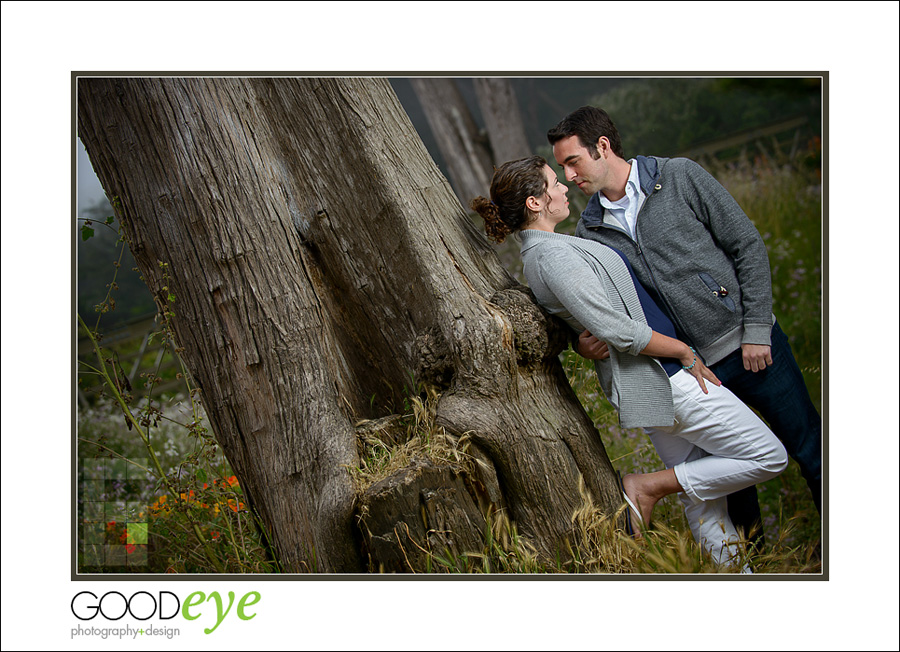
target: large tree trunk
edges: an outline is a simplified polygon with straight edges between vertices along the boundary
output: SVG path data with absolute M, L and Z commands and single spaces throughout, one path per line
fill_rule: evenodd
M 521 531 L 544 553 L 554 554 L 565 537 L 579 500 L 579 473 L 598 506 L 610 512 L 619 506 L 615 477 L 597 433 L 572 392 L 556 358 L 564 341 L 523 289 L 509 278 L 436 169 L 385 79 L 192 78 L 82 78 L 77 81 L 79 135 L 117 212 L 143 276 L 160 304 L 175 312 L 172 321 L 186 363 L 199 387 L 214 433 L 269 531 L 283 565 L 291 571 L 351 572 L 378 565 L 357 526 L 358 494 L 347 468 L 358 464 L 356 420 L 386 416 L 401 404 L 412 373 L 439 390 L 438 420 L 451 434 L 467 436 L 484 463 L 490 502 L 506 506 Z M 459 482 L 428 511 L 434 518 L 473 513 Z M 422 520 L 418 510 L 400 500 L 365 498 L 368 509 L 397 510 L 396 523 Z M 414 474 L 419 484 L 447 482 L 446 474 L 424 468 Z M 457 541 L 471 541 L 472 532 L 460 532 Z

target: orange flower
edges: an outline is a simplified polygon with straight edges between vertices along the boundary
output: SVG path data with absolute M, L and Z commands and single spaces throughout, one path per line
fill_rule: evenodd
M 236 513 L 245 509 L 245 505 L 241 502 L 237 501 L 233 499 L 228 499 L 227 502 L 228 506 L 232 511 Z

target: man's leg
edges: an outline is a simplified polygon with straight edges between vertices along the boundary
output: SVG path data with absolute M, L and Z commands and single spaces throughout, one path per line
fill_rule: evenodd
M 740 532 L 742 537 L 758 550 L 762 550 L 765 544 L 765 537 L 762 523 L 762 519 L 756 485 L 735 492 L 726 496 L 728 513 L 736 529 Z
M 801 372 L 795 360 L 786 336 L 776 322 L 772 332 L 772 350 L 773 364 L 762 371 L 756 373 L 744 370 L 740 351 L 735 352 L 711 368 L 723 384 L 748 405 L 756 409 L 783 443 L 790 456 L 796 460 L 809 486 L 816 509 L 821 513 L 821 419 L 810 398 Z M 742 524 L 752 507 L 748 509 L 745 496 L 735 500 L 735 508 L 744 512 L 735 517 L 729 496 L 729 511 L 736 526 Z M 759 513 L 758 501 L 754 501 L 757 518 Z

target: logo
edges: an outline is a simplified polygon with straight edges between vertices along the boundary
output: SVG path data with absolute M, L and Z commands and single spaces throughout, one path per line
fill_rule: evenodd
M 155 595 L 145 591 L 138 591 L 129 596 L 117 591 L 109 591 L 100 596 L 90 591 L 82 591 L 75 595 L 71 603 L 71 610 L 74 616 L 82 621 L 90 621 L 98 617 L 110 621 L 118 621 L 127 616 L 141 622 L 147 621 L 155 617 L 162 621 L 172 620 L 180 615 L 185 621 L 195 621 L 207 614 L 206 622 L 212 622 L 213 615 L 215 620 L 211 627 L 204 628 L 205 635 L 214 632 L 233 611 L 238 620 L 249 621 L 257 614 L 248 610 L 260 601 L 262 595 L 256 591 L 247 592 L 235 603 L 235 593 L 229 590 L 227 604 L 218 591 L 211 591 L 208 596 L 202 591 L 194 591 L 183 602 L 171 591 L 160 591 Z M 180 631 L 167 628 L 160 630 L 153 628 L 133 630 L 129 627 L 114 631 L 92 628 L 84 629 L 80 627 L 72 629 L 72 635 L 100 635 L 105 639 L 109 634 L 114 636 L 165 633 L 169 638 Z
M 92 592 L 88 591 L 82 591 L 73 598 L 71 605 L 73 615 L 80 620 L 85 621 L 94 619 L 98 614 L 107 620 L 118 621 L 127 614 L 136 620 L 147 621 L 159 612 L 159 619 L 168 620 L 174 618 L 180 608 L 180 601 L 176 595 L 167 591 L 160 591 L 158 600 L 151 594 L 145 591 L 136 592 L 129 598 L 117 591 L 109 591 L 99 598 Z M 164 594 L 171 597 L 166 606 L 171 608 L 171 600 L 175 602 L 174 608 L 169 615 L 164 615 L 163 598 Z

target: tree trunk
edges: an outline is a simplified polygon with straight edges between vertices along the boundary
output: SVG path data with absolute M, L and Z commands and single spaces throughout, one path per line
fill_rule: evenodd
M 285 569 L 297 572 L 351 572 L 380 567 L 357 524 L 360 502 L 383 511 L 388 521 L 421 524 L 421 514 L 397 500 L 362 500 L 348 470 L 358 464 L 356 422 L 398 412 L 413 376 L 438 390 L 437 421 L 455 436 L 465 435 L 482 459 L 489 502 L 506 507 L 521 532 L 544 554 L 556 553 L 570 527 L 570 516 L 579 503 L 579 473 L 597 505 L 610 512 L 620 506 L 615 477 L 597 432 L 576 399 L 556 358 L 565 341 L 558 323 L 550 323 L 525 290 L 506 275 L 482 234 L 476 231 L 428 155 L 385 79 L 193 78 L 80 78 L 77 82 L 79 136 L 118 215 L 141 272 L 160 306 L 175 313 L 171 321 L 217 438 L 267 529 Z M 470 501 L 483 502 L 484 496 L 461 496 L 458 488 L 479 483 L 465 482 L 442 494 L 429 514 L 450 518 L 453 496 L 460 496 L 460 523 L 471 517 Z M 424 483 L 444 483 L 448 474 L 420 465 L 415 492 L 424 497 Z M 470 542 L 472 533 L 459 532 L 458 541 Z
M 450 182 L 460 201 L 465 205 L 471 199 L 479 195 L 487 195 L 492 174 L 492 159 L 485 137 L 481 136 L 467 105 L 453 79 L 443 78 L 415 78 L 410 80 L 417 97 L 422 106 L 441 153 L 445 159 Z
M 510 80 L 505 78 L 475 78 L 473 82 L 479 107 L 482 113 L 490 142 L 493 162 L 497 165 L 501 163 L 526 157 L 531 153 L 519 107 Z

